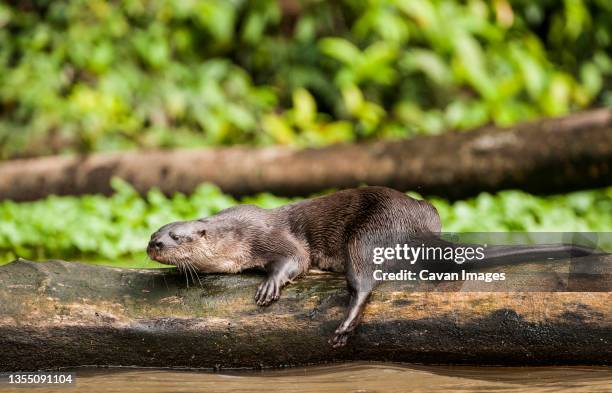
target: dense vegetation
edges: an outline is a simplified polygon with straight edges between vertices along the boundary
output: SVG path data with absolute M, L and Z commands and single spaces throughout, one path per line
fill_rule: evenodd
M 78 259 L 120 264 L 124 266 L 154 266 L 144 255 L 144 249 L 151 233 L 163 224 L 180 219 L 192 219 L 209 215 L 239 202 L 225 194 L 212 185 L 202 185 L 190 196 L 177 194 L 170 198 L 153 189 L 143 198 L 124 182 L 116 178 L 113 183 L 116 192 L 111 198 L 98 195 L 78 197 L 50 197 L 45 200 L 27 203 L 0 202 L 0 263 L 9 261 L 18 256 L 39 259 L 53 258 Z M 451 203 L 438 199 L 432 201 L 439 211 L 446 231 L 612 231 L 612 188 L 602 190 L 576 192 L 561 196 L 539 197 L 516 191 L 506 191 L 493 195 L 484 193 L 473 199 Z M 240 202 L 256 204 L 263 207 L 273 207 L 289 202 L 289 199 L 264 194 L 244 199 Z
M 24 0 L 0 2 L 0 158 L 69 151 L 111 150 L 136 147 L 213 145 L 238 143 L 315 145 L 375 137 L 394 137 L 470 128 L 487 123 L 508 124 L 543 115 L 556 115 L 592 105 L 611 105 L 612 2 L 608 0 L 537 1 L 513 0 L 349 0 L 329 2 L 306 0 L 220 0 L 198 1 L 166 0 Z

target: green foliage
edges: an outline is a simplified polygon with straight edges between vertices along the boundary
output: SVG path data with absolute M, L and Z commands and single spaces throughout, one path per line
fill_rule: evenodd
M 171 221 L 208 216 L 237 203 L 234 199 L 221 193 L 215 186 L 204 184 L 188 197 L 180 193 L 168 198 L 153 188 L 143 199 L 128 183 L 115 178 L 112 183 L 115 193 L 110 197 L 91 195 L 78 197 L 68 196 L 62 197 L 52 196 L 40 201 L 25 203 L 6 201 L 0 203 L 0 260 L 7 261 L 17 256 L 36 259 L 51 258 L 76 258 L 111 261 L 118 259 L 130 258 L 146 265 L 147 259 L 143 251 L 150 236 L 157 228 Z M 262 195 L 256 198 L 259 204 L 269 207 L 288 200 Z
M 238 202 L 211 185 L 202 185 L 191 195 L 176 194 L 169 199 L 155 189 L 142 198 L 125 182 L 115 179 L 112 183 L 116 193 L 109 197 L 100 196 L 64 197 L 51 196 L 44 200 L 27 203 L 17 203 L 6 201 L 0 203 L 0 263 L 9 261 L 17 257 L 40 259 L 54 258 L 77 259 L 129 266 L 157 266 L 148 260 L 144 252 L 149 237 L 157 228 L 171 221 L 193 219 L 211 215 Z M 598 190 L 576 192 L 561 196 L 539 197 L 516 191 L 506 191 L 493 195 L 485 193 L 473 199 L 451 203 L 440 199 L 433 200 L 442 218 L 444 231 L 612 231 L 612 188 Z M 245 198 L 240 202 L 255 204 L 268 209 L 293 201 L 267 194 Z
M 443 222 L 443 230 L 453 232 L 499 232 L 514 231 L 537 232 L 581 232 L 585 231 L 602 232 L 608 232 L 612 230 L 612 188 L 596 190 L 579 191 L 566 194 L 543 197 L 533 195 L 520 191 L 510 190 L 500 192 L 494 195 L 487 193 L 482 193 L 477 197 L 467 200 L 450 203 L 444 200 L 436 199 L 431 200 L 438 210 Z
M 474 127 L 491 122 L 504 125 L 539 116 L 562 114 L 594 104 L 612 105 L 610 89 L 612 68 L 612 3 L 607 0 L 540 1 L 510 0 L 385 0 L 301 1 L 296 12 L 289 3 L 272 0 L 192 1 L 170 0 L 30 0 L 0 3 L 0 158 L 41 153 L 244 143 L 261 145 L 277 143 L 310 146 L 367 138 L 396 137 Z

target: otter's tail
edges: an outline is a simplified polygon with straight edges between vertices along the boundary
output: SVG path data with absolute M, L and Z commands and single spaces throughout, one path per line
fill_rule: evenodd
M 546 259 L 563 259 L 580 257 L 592 255 L 599 255 L 606 254 L 592 247 L 569 244 L 544 244 L 540 245 L 496 245 L 486 247 L 484 253 L 484 260 L 495 265 L 520 262 L 539 261 Z

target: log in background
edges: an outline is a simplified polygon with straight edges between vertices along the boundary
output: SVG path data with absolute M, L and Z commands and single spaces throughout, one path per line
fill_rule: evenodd
M 316 149 L 297 150 L 286 147 L 255 148 L 237 147 L 200 150 L 152 151 L 116 153 L 101 153 L 78 157 L 51 157 L 0 162 L 0 199 L 33 200 L 52 194 L 62 195 L 96 193 L 111 194 L 110 182 L 111 176 L 118 176 L 130 182 L 140 193 L 157 186 L 168 195 L 175 192 L 189 193 L 202 182 L 214 182 L 225 192 L 238 196 L 264 192 L 290 196 L 307 195 L 331 188 L 348 188 L 365 184 L 388 186 L 403 191 L 414 190 L 426 195 L 437 195 L 453 199 L 474 195 L 480 192 L 514 188 L 536 193 L 549 193 L 610 185 L 612 177 L 612 110 L 602 109 L 570 115 L 564 118 L 542 120 L 504 129 L 490 127 L 468 132 L 452 132 L 437 136 L 420 136 L 405 140 L 339 145 Z
M 556 273 L 568 272 L 568 261 L 555 261 L 529 265 L 531 269 L 551 274 L 549 282 L 537 280 L 544 290 L 537 292 L 484 292 L 473 286 L 444 292 L 416 291 L 405 283 L 380 286 L 373 294 L 362 323 L 345 348 L 333 349 L 327 342 L 344 314 L 348 298 L 343 277 L 329 274 L 310 275 L 285 288 L 279 301 L 267 308 L 257 307 L 252 298 L 263 276 L 256 274 L 222 275 L 202 275 L 199 284 L 187 287 L 183 277 L 168 269 L 122 269 L 59 261 L 38 263 L 22 260 L 0 267 L 0 371 L 50 369 L 83 365 L 210 368 L 248 368 L 292 366 L 348 360 L 398 361 L 437 364 L 544 365 L 564 364 L 575 365 L 612 364 L 612 299 L 610 289 L 612 256 L 589 260 L 590 273 L 574 284 L 600 292 L 577 292 L 581 288 L 564 286 L 564 293 L 559 291 Z M 503 268 L 509 274 L 525 271 L 523 265 Z M 514 282 L 519 286 L 534 283 Z

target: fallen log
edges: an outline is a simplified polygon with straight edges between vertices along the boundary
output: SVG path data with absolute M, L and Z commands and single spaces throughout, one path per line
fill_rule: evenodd
M 403 191 L 414 190 L 424 194 L 455 198 L 471 196 L 483 191 L 517 188 L 536 193 L 549 193 L 611 185 L 612 175 L 612 109 L 599 109 L 555 119 L 547 119 L 503 129 L 490 127 L 468 132 L 416 137 L 404 140 L 329 146 L 325 148 L 297 150 L 285 147 L 255 148 L 236 147 L 202 150 L 150 151 L 94 154 L 76 157 L 64 156 L 17 160 L 0 163 L 0 198 L 21 201 L 38 199 L 51 194 L 64 195 L 100 193 L 111 194 L 110 179 L 114 175 L 128 181 L 141 193 L 155 186 L 168 194 L 178 192 L 189 193 L 202 182 L 214 182 L 225 192 L 238 196 L 264 192 L 291 196 L 306 195 L 330 188 L 348 188 L 364 184 L 389 186 Z
M 188 288 L 183 276 L 170 269 L 121 269 L 58 261 L 39 263 L 22 260 L 0 267 L 0 371 L 51 369 L 84 365 L 211 368 L 277 367 L 349 360 L 369 360 L 448 364 L 612 364 L 612 306 L 610 288 L 612 256 L 599 257 L 587 265 L 595 268 L 577 282 L 583 288 L 600 288 L 590 292 L 580 292 L 580 288 L 551 282 L 537 292 L 515 291 L 489 292 L 471 285 L 464 289 L 439 286 L 435 289 L 407 287 L 407 283 L 383 284 L 373 294 L 357 332 L 343 349 L 334 349 L 326 342 L 341 320 L 348 299 L 343 278 L 332 274 L 309 275 L 284 289 L 281 299 L 266 309 L 254 305 L 253 295 L 262 278 L 259 274 L 204 275 Z M 568 271 L 567 262 L 533 264 L 532 269 L 550 273 Z M 523 278 L 514 281 L 520 290 Z

